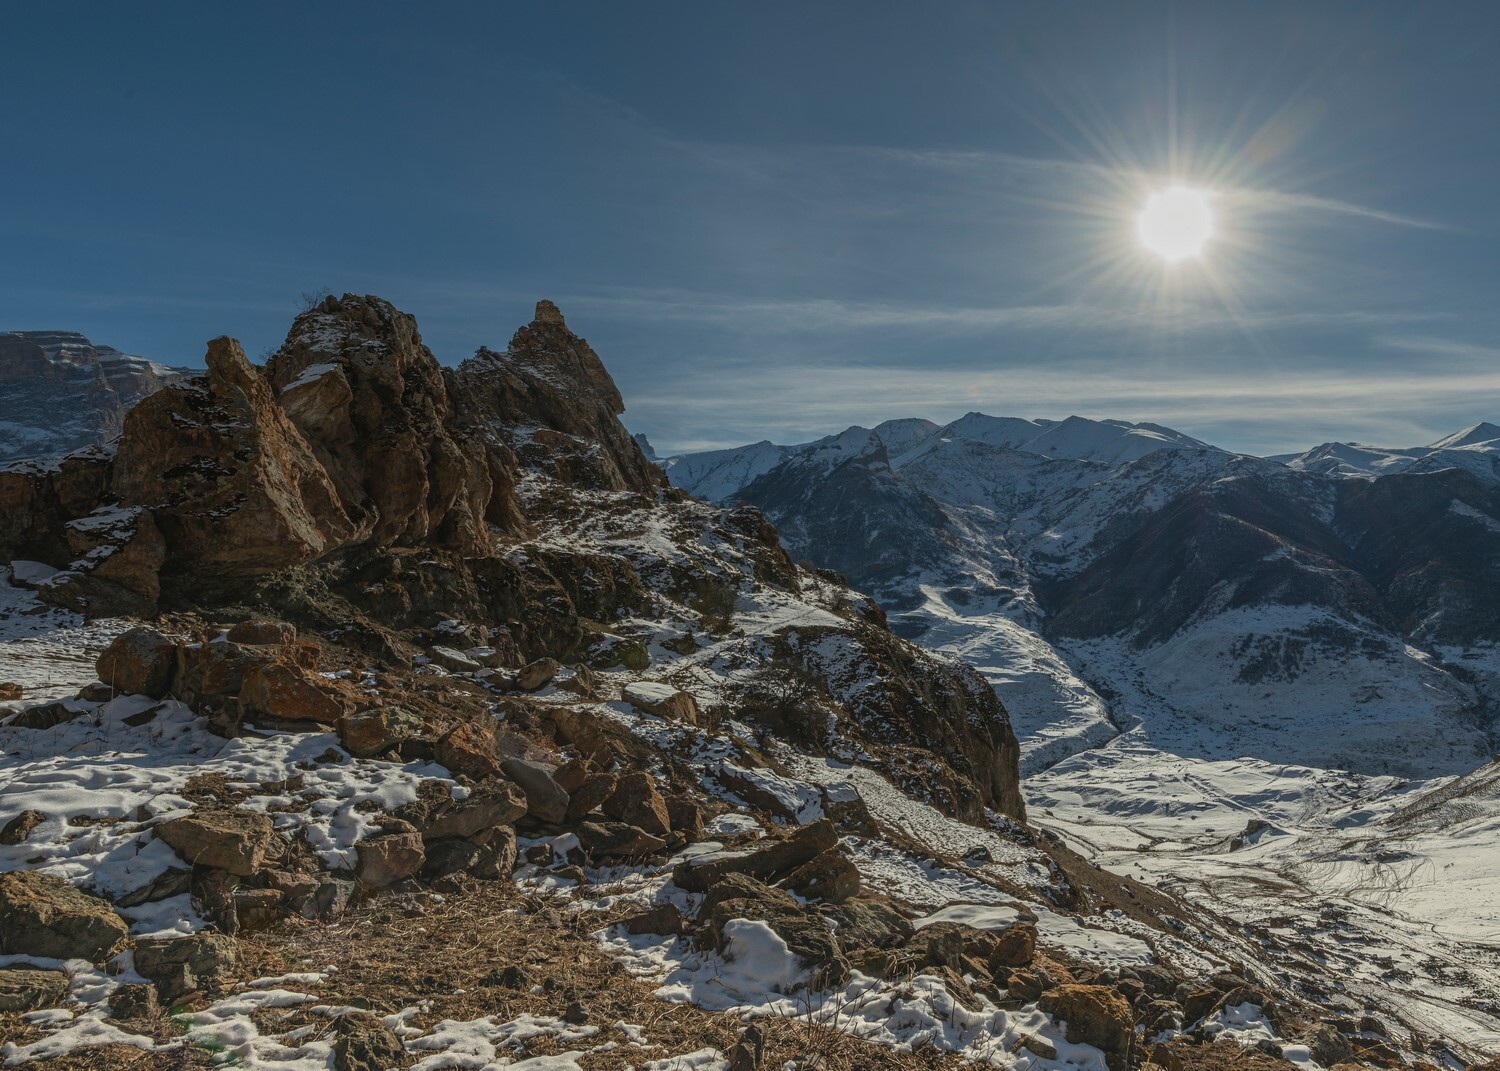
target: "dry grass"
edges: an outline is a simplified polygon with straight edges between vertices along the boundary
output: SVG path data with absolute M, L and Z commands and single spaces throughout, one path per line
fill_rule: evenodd
M 571 913 L 557 900 L 525 895 L 508 886 L 489 885 L 440 901 L 430 898 L 387 898 L 329 925 L 301 924 L 242 942 L 247 956 L 246 975 L 339 967 L 317 990 L 322 1003 L 367 1005 L 375 1014 L 386 1014 L 426 1001 L 431 1006 L 411 1024 L 424 1027 L 444 1019 L 467 1020 L 494 1015 L 500 1022 L 525 1014 L 560 1017 L 571 1001 L 582 1001 L 600 1034 L 570 1046 L 581 1049 L 613 1041 L 619 1049 L 585 1056 L 579 1062 L 590 1071 L 611 1071 L 708 1047 L 729 1050 L 747 1025 L 731 1016 L 658 1000 L 649 985 L 632 978 L 587 935 L 613 918 L 603 913 Z M 959 1057 L 931 1050 L 902 1055 L 834 1029 L 780 1017 L 757 1020 L 766 1037 L 764 1068 L 775 1068 L 790 1060 L 826 1071 L 913 1071 L 960 1066 Z M 642 1027 L 651 1051 L 629 1047 L 627 1036 L 613 1025 L 621 1021 Z M 570 1047 L 548 1037 L 530 1042 L 519 1056 L 560 1052 Z M 313 1020 L 294 1010 L 262 1025 L 278 1032 Z M 509 966 L 525 971 L 531 985 L 510 989 L 499 976 Z

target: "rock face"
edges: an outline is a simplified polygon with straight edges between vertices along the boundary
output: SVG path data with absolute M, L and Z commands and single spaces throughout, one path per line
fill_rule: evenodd
M 650 494 L 665 486 L 665 476 L 645 458 L 636 442 L 615 418 L 625 410 L 623 400 L 600 359 L 587 342 L 570 332 L 557 306 L 546 300 L 538 302 L 533 322 L 517 331 L 503 354 L 484 348 L 457 370 L 457 379 L 468 387 L 472 418 L 477 424 L 536 429 L 518 449 L 524 460 L 544 466 L 572 483 L 611 490 L 627 490 Z
M 466 554 L 484 554 L 489 548 L 486 521 L 505 526 L 513 519 L 507 506 L 510 480 L 505 453 L 471 451 L 449 388 L 449 376 L 423 344 L 414 318 L 378 299 L 347 296 L 328 300 L 297 318 L 285 342 L 267 364 L 266 376 L 283 410 L 311 446 L 337 492 L 338 501 L 356 526 L 352 542 L 447 547 Z
M 172 551 L 162 569 L 168 575 L 203 578 L 263 574 L 315 558 L 348 540 L 356 532 L 330 479 L 301 433 L 279 406 L 265 377 L 247 361 L 238 342 L 222 337 L 209 342 L 207 378 L 157 393 L 129 414 L 113 470 L 112 489 L 122 505 L 148 508 Z
M 120 433 L 127 410 L 151 393 L 193 374 L 191 370 L 170 367 L 94 343 L 79 333 L 56 331 L 0 332 L 0 411 L 6 415 L 0 430 L 0 464 L 19 458 L 50 457 L 107 442 Z
M 63 959 L 84 959 L 97 964 L 104 962 L 128 937 L 128 927 L 108 903 L 71 887 L 59 878 L 35 872 L 17 871 L 0 875 L 0 954 L 25 955 Z

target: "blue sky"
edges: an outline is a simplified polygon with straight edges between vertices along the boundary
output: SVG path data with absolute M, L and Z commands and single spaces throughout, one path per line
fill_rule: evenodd
M 1500 414 L 1500 276 L 1495 177 L 1500 171 L 1500 6 L 1492 3 L 1089 3 L 805 4 L 31 4 L 7 10 L 0 210 L 0 329 L 67 328 L 156 359 L 198 364 L 207 338 L 232 333 L 256 356 L 278 344 L 303 292 L 324 288 L 382 294 L 417 316 L 433 352 L 453 364 L 482 344 L 502 346 L 539 297 L 551 297 L 604 358 L 627 399 L 626 422 L 665 450 L 804 438 L 900 415 L 1106 416 L 1158 421 L 1231 448 L 1269 452 L 1340 438 L 1406 446 Z M 1169 269 L 1137 247 L 1132 220 L 1148 193 L 1176 181 L 1209 191 L 1219 233 L 1202 259 Z

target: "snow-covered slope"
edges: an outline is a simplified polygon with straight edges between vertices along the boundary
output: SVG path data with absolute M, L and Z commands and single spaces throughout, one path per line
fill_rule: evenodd
M 777 524 L 792 552 L 844 573 L 884 604 L 902 634 L 973 660 L 985 670 L 1021 728 L 1024 770 L 1035 771 L 1138 720 L 1149 722 L 1154 743 L 1211 757 L 1240 755 L 1420 776 L 1463 773 L 1500 741 L 1500 675 L 1472 649 L 1500 631 L 1500 484 L 1488 477 L 1494 443 L 1484 425 L 1449 437 L 1385 475 L 1345 479 L 1336 469 L 1232 454 L 1158 425 L 1108 421 L 999 418 L 973 413 L 912 439 L 859 428 L 801 447 L 757 446 L 666 462 L 671 480 L 694 493 L 756 504 Z M 1122 703 L 1136 693 L 1152 696 L 1149 703 Z M 888 423 L 903 433 L 913 422 Z
M 1500 426 L 1487 422 L 1482 422 L 1421 447 L 1386 448 L 1354 443 L 1326 443 L 1298 455 L 1280 455 L 1272 459 L 1296 469 L 1340 476 L 1374 476 L 1406 471 L 1429 472 L 1447 468 L 1461 468 L 1487 480 L 1500 480 Z
M 24 458 L 51 456 L 107 441 L 119 433 L 126 410 L 147 395 L 191 373 L 188 369 L 173 368 L 91 342 L 74 332 L 26 331 L 0 333 L 0 462 Z

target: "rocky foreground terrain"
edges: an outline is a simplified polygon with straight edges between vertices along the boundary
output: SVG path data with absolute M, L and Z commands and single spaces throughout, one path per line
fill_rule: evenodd
M 5 1066 L 114 1067 L 647 1069 L 732 1071 L 990 1065 L 1031 1069 L 1460 1067 L 1494 1057 L 1462 1036 L 1434 1036 L 1329 968 L 1290 931 L 1240 927 L 1154 886 L 1098 868 L 1028 822 L 1016 735 L 994 689 L 973 669 L 897 638 L 879 607 L 831 573 L 795 563 L 759 511 L 704 504 L 671 487 L 617 420 L 624 405 L 598 358 L 547 301 L 507 345 L 445 370 L 422 344 L 415 321 L 379 299 L 344 295 L 303 313 L 263 369 L 226 337 L 209 343 L 206 375 L 156 391 L 127 414 L 117 447 L 0 470 L 0 559 L 10 563 L 0 611 L 0 1040 Z M 1455 803 L 1447 796 L 1409 813 L 1428 817 Z

